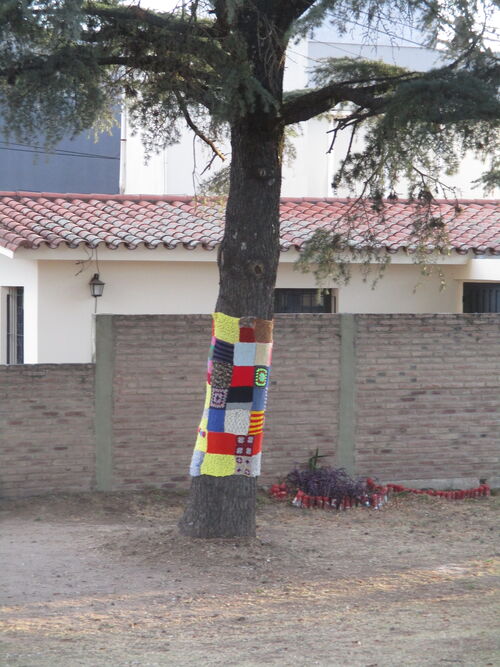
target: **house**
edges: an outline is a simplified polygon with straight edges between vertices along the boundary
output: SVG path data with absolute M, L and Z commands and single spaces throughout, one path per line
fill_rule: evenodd
M 120 177 L 120 158 L 121 136 L 118 121 L 111 133 L 102 133 L 96 143 L 92 132 L 84 132 L 73 138 L 67 137 L 50 149 L 45 148 L 45 138 L 41 132 L 31 143 L 20 143 L 4 134 L 0 117 L 0 190 L 51 191 L 58 192 L 67 191 L 71 192 L 76 190 L 82 193 L 118 193 Z
M 217 249 L 223 233 L 223 207 L 220 203 L 186 197 L 0 192 L 0 363 L 42 363 L 87 362 L 93 358 L 93 313 L 146 314 L 211 313 L 218 292 Z M 447 251 L 440 251 L 429 240 L 422 249 L 432 273 L 423 278 L 414 237 L 415 205 L 407 201 L 386 201 L 382 215 L 371 207 L 358 210 L 354 222 L 346 228 L 347 213 L 353 218 L 353 199 L 299 199 L 283 198 L 281 206 L 281 256 L 277 283 L 276 302 L 278 312 L 434 313 L 500 312 L 500 202 L 491 200 L 433 201 L 431 222 L 447 237 Z M 351 279 L 346 285 L 330 280 L 319 291 L 313 274 L 295 270 L 295 263 L 304 244 L 317 229 L 333 229 L 344 238 L 352 262 Z M 362 276 L 371 249 L 378 249 L 380 256 L 371 263 L 390 261 L 383 277 L 374 288 Z M 89 284 L 96 273 L 104 284 L 103 296 L 92 298 Z

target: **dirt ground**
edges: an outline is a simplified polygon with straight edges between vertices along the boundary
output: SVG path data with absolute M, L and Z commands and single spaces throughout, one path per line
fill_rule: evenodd
M 477 500 L 450 501 L 422 496 L 395 497 L 381 510 L 361 508 L 340 512 L 300 509 L 261 497 L 258 510 L 258 535 L 256 539 L 194 540 L 180 536 L 175 526 L 182 511 L 183 497 L 153 492 L 56 496 L 0 502 L 0 665 L 21 667 L 212 665 L 236 666 L 267 665 L 375 667 L 439 665 L 500 666 L 499 546 L 498 527 L 499 496 Z

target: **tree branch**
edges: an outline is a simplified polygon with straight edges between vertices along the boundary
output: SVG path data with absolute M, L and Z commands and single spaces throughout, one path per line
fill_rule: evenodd
M 369 109 L 373 112 L 378 112 L 384 104 L 384 100 L 377 96 L 388 92 L 393 85 L 409 81 L 413 81 L 423 77 L 423 73 L 410 71 L 397 76 L 372 77 L 333 82 L 323 87 L 293 98 L 284 103 L 282 113 L 286 125 L 307 120 L 316 115 L 327 112 L 340 102 L 353 102 L 359 107 Z
M 374 85 L 363 88 L 353 88 L 335 83 L 299 96 L 283 104 L 282 109 L 282 121 L 287 125 L 308 120 L 313 117 L 331 110 L 340 102 L 352 102 L 361 108 L 369 109 L 373 112 L 380 112 L 385 104 L 384 98 L 375 96 L 387 90 L 388 85 Z
M 332 138 L 330 146 L 327 153 L 331 153 L 333 149 L 339 132 L 351 127 L 352 131 L 350 142 L 346 155 L 349 155 L 352 145 L 357 127 L 367 119 L 376 115 L 376 112 L 369 111 L 364 113 L 355 113 L 345 118 L 337 119 L 336 126 L 331 130 L 326 131 L 332 134 Z
M 223 161 L 225 161 L 225 156 L 221 153 L 212 140 L 210 140 L 194 122 L 190 116 L 189 111 L 185 102 L 180 94 L 175 90 L 174 93 L 180 108 L 183 114 L 187 124 L 194 133 L 211 148 L 214 153 Z
M 277 0 L 275 4 L 276 6 L 274 12 L 276 19 L 276 24 L 282 29 L 287 30 L 294 21 L 298 19 L 315 4 L 316 0 Z
M 0 69 L 0 78 L 4 78 L 9 85 L 14 85 L 17 78 L 25 72 L 34 72 L 38 71 L 46 73 L 48 64 L 55 72 L 61 72 L 65 68 L 61 66 L 65 61 L 63 57 L 68 55 L 66 49 L 62 52 L 56 52 L 45 57 L 40 57 L 30 56 L 23 60 L 19 60 L 16 64 L 4 69 Z M 130 57 L 117 55 L 115 56 L 96 56 L 95 61 L 98 65 L 107 66 L 122 66 L 129 67 L 132 65 Z M 77 49 L 81 54 L 81 48 Z M 153 58 L 150 62 L 153 63 Z
M 107 7 L 102 5 L 96 6 L 91 1 L 83 5 L 82 9 L 85 14 L 117 22 L 128 21 L 135 25 L 139 22 L 162 30 L 169 29 L 177 35 L 182 34 L 186 34 L 192 37 L 219 37 L 214 30 L 214 22 L 206 19 L 202 21 L 194 21 L 183 19 L 171 13 L 158 13 L 148 10 L 136 5 L 112 7 L 112 6 Z

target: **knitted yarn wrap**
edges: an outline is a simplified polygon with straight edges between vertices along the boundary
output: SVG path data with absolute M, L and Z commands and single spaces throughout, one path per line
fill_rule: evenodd
M 199 426 L 190 468 L 191 476 L 207 475 L 216 476 L 243 475 L 256 477 L 260 474 L 264 419 L 271 366 L 273 321 L 250 317 L 238 318 L 219 313 L 213 313 L 212 338 L 208 361 L 205 405 Z

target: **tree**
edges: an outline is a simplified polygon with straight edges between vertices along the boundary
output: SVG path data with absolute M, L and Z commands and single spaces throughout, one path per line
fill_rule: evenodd
M 219 250 L 220 290 L 215 310 L 223 315 L 222 329 L 242 325 L 250 336 L 255 323 L 269 332 L 279 251 L 279 209 L 282 154 L 286 127 L 342 107 L 346 112 L 336 128 L 353 132 L 365 128 L 366 150 L 358 153 L 348 151 L 339 175 L 348 183 L 363 182 L 364 193 L 379 198 L 404 173 L 412 188 L 431 188 L 437 162 L 452 171 L 463 150 L 471 149 L 484 158 L 493 156 L 484 183 L 497 182 L 500 170 L 497 158 L 499 107 L 497 96 L 498 66 L 493 53 L 485 44 L 494 3 L 463 0 L 254 0 L 195 0 L 180 2 L 174 12 L 155 12 L 118 0 L 3 0 L 0 9 L 0 61 L 1 111 L 7 127 L 22 142 L 44 127 L 48 143 L 91 126 L 107 127 L 113 106 L 123 98 L 136 122 L 144 128 L 146 145 L 176 141 L 180 118 L 217 153 L 216 134 L 229 126 L 231 145 L 230 181 L 223 240 Z M 342 32 L 353 18 L 369 27 L 394 14 L 425 32 L 428 45 L 439 45 L 446 59 L 444 66 L 424 74 L 355 59 L 328 60 L 320 64 L 310 88 L 285 94 L 282 85 L 288 41 L 329 19 Z M 255 477 L 235 474 L 218 471 L 193 477 L 190 500 L 180 529 L 187 534 L 200 537 L 250 535 L 255 531 Z M 223 365 L 216 368 L 222 390 L 229 384 Z M 224 354 L 233 343 L 222 336 Z M 266 383 L 265 363 L 258 382 Z M 206 421 L 199 436 L 206 439 Z

